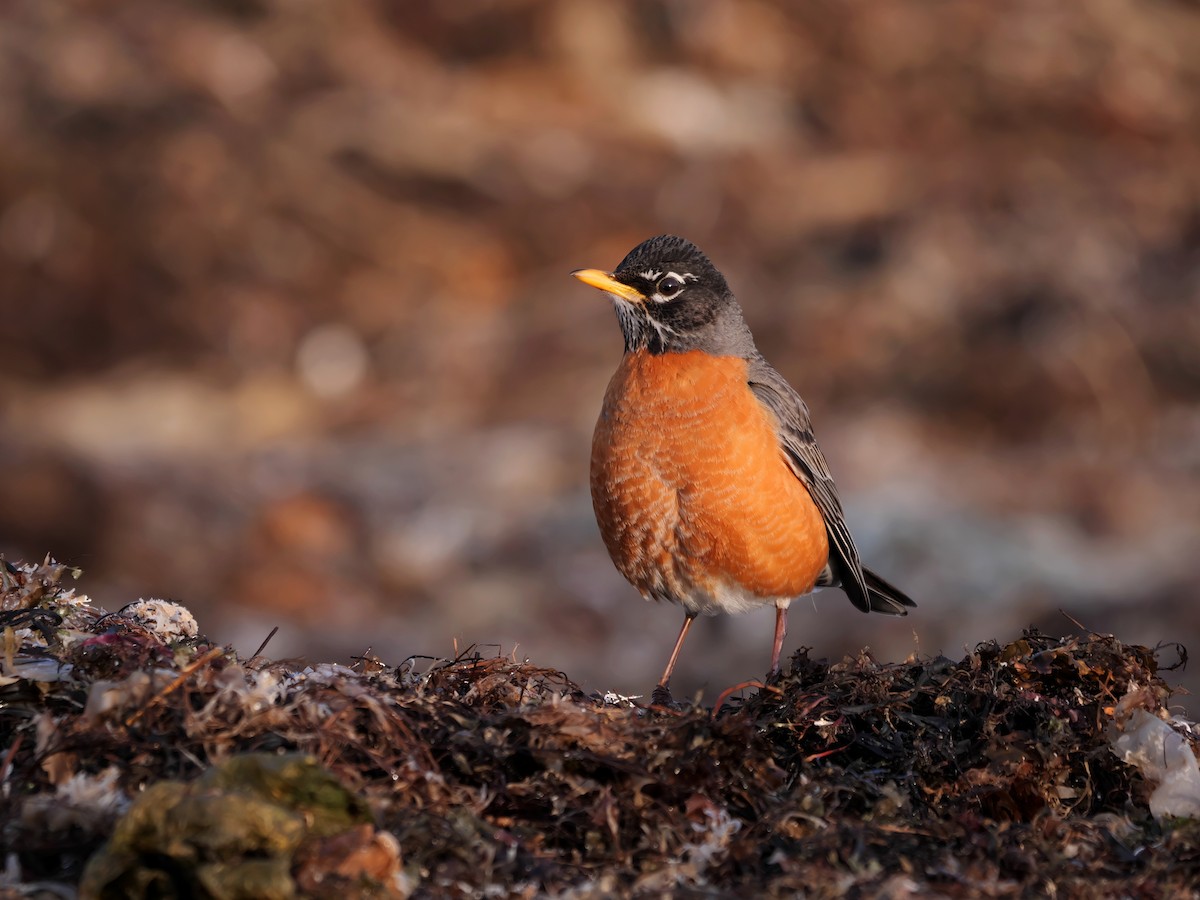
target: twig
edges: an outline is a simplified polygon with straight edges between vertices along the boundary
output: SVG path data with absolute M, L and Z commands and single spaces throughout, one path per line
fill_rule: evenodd
M 169 695 L 182 686 L 194 672 L 223 655 L 225 651 L 223 647 L 216 647 L 194 661 L 180 672 L 179 676 L 155 695 L 142 707 L 136 712 L 125 720 L 125 726 L 130 727 L 140 719 L 155 703 Z
M 1094 633 L 1091 629 L 1085 626 L 1074 617 L 1061 608 L 1057 611 L 1066 618 L 1082 631 L 1089 634 Z
M 711 718 L 715 720 L 723 704 L 733 693 L 750 688 L 755 688 L 761 691 L 769 691 L 779 696 L 783 696 L 783 691 L 777 687 L 765 684 L 757 680 L 751 680 L 734 685 L 726 690 L 719 696 L 711 714 Z
M 13 742 L 6 753 L 3 761 L 0 765 L 0 789 L 7 798 L 9 788 L 7 782 L 13 768 L 16 754 L 22 742 L 23 734 L 17 734 Z
M 278 631 L 280 626 L 274 626 L 252 656 L 249 658 L 252 660 L 260 656 L 266 647 Z

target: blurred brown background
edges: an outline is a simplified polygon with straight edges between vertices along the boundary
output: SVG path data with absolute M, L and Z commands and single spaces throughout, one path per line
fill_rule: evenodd
M 141 596 L 169 596 L 193 608 L 207 634 L 248 654 L 277 623 L 271 655 L 342 661 L 369 647 L 389 662 L 478 643 L 563 669 L 588 688 L 647 694 L 682 619 L 677 609 L 644 604 L 609 564 L 593 521 L 585 482 L 591 427 L 622 342 L 605 299 L 567 276 L 577 266 L 613 267 L 639 239 L 669 230 L 696 240 L 728 275 L 766 354 L 808 399 L 866 560 L 920 601 L 908 620 L 860 616 L 837 591 L 795 604 L 788 653 L 802 643 L 833 659 L 868 644 L 880 658 L 961 650 L 1034 623 L 1060 634 L 1079 622 L 1131 642 L 1200 644 L 1200 10 L 1195 2 L 795 2 L 756 0 L 399 3 L 271 0 L 78 2 L 13 0 L 0 17 L 0 553 L 30 560 L 49 552 L 86 570 L 81 588 L 109 609 Z M 675 692 L 715 692 L 765 670 L 773 620 L 768 612 L 699 623 L 683 656 Z

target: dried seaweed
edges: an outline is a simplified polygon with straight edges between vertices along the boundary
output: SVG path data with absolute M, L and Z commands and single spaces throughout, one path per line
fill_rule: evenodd
M 306 896 L 332 895 L 350 883 L 381 896 L 684 894 L 743 894 L 1016 896 L 1035 893 L 1158 896 L 1189 892 L 1200 877 L 1200 826 L 1190 821 L 1155 822 L 1145 806 L 1150 785 L 1112 752 L 1106 729 L 1131 705 L 1160 715 L 1171 692 L 1158 674 L 1158 652 L 1092 633 L 1057 638 L 1031 630 L 1009 644 L 986 643 L 958 661 L 940 657 L 881 664 L 866 653 L 830 665 L 798 651 L 784 676 L 713 711 L 699 704 L 666 709 L 582 693 L 564 674 L 510 658 L 468 652 L 453 660 L 388 665 L 365 656 L 352 667 L 247 661 L 198 637 L 167 636 L 161 621 L 100 614 L 61 587 L 61 571 L 49 563 L 8 573 L 2 609 L 40 609 L 60 619 L 50 633 L 32 618 L 7 621 L 0 679 L 0 834 L 9 880 L 26 886 L 45 879 L 74 885 L 92 858 L 83 896 L 106 896 L 93 873 L 121 871 L 130 896 L 162 889 L 161 871 L 134 864 L 116 840 L 147 815 L 147 791 L 165 805 L 193 797 L 218 823 L 249 821 L 240 803 L 286 823 L 309 822 L 308 829 L 248 831 L 287 837 L 285 853 L 244 853 Z M 296 790 L 234 787 L 220 772 L 252 770 L 273 759 L 302 760 L 351 813 L 332 828 L 316 827 Z M 220 896 L 231 861 L 189 838 L 183 856 L 207 866 L 191 887 L 194 896 Z M 42 681 L 21 676 L 30 660 L 56 660 L 55 673 L 35 664 Z

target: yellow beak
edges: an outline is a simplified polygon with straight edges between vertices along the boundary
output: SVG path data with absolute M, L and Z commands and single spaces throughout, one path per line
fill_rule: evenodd
M 595 269 L 580 269 L 570 273 L 575 277 L 586 284 L 610 294 L 633 303 L 642 304 L 646 303 L 646 298 L 635 289 L 616 280 L 612 274 Z

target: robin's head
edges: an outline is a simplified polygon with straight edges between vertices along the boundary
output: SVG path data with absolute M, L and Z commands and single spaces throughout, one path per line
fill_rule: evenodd
M 701 350 L 715 355 L 749 357 L 755 352 L 751 335 L 744 322 L 740 308 L 722 275 L 699 248 L 685 239 L 671 235 L 663 235 L 644 241 L 633 249 L 612 274 L 589 268 L 571 273 L 578 279 L 607 293 L 613 301 L 628 351 L 646 350 L 655 354 Z

